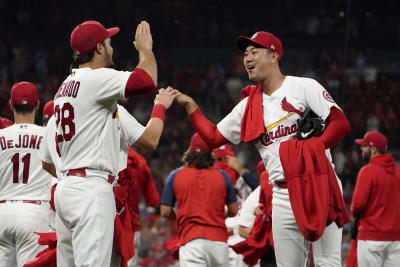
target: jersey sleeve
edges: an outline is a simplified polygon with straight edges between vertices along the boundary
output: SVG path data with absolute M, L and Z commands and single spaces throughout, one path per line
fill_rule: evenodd
M 239 226 L 250 227 L 252 227 L 254 222 L 255 217 L 254 212 L 255 207 L 258 205 L 258 201 L 260 193 L 260 186 L 258 186 L 248 197 L 243 204 L 243 205 L 240 212 L 239 221 Z
M 40 160 L 44 162 L 53 164 L 53 161 L 51 157 L 50 151 L 48 145 L 49 142 L 47 141 L 50 137 L 49 134 L 51 134 L 48 129 L 47 127 L 43 137 L 43 141 L 41 142 L 39 152 L 39 156 Z M 53 138 L 55 138 L 55 133 L 54 136 Z M 50 120 L 49 122 L 51 122 Z
M 132 72 L 119 71 L 109 68 L 100 68 L 95 70 L 94 75 L 96 75 L 95 79 L 96 85 L 91 91 L 91 95 L 94 99 L 95 102 L 102 103 L 106 103 L 109 101 L 121 100 L 125 99 L 125 88 L 128 80 Z
M 218 123 L 217 128 L 223 136 L 231 142 L 235 144 L 239 144 L 241 139 L 240 140 L 241 132 L 241 124 L 243 116 L 247 101 L 247 98 L 245 98 L 235 106 L 233 110 L 223 119 Z
M 307 106 L 311 108 L 318 116 L 324 120 L 329 116 L 331 107 L 337 107 L 340 111 L 340 108 L 335 102 L 325 88 L 314 79 L 307 78 L 303 78 L 303 83 L 304 81 L 303 87 L 305 98 Z
M 230 178 L 228 174 L 222 170 L 221 169 L 217 169 L 222 175 L 225 181 L 227 195 L 226 196 L 226 203 L 229 204 L 236 202 L 237 202 L 236 193 L 234 187 Z
M 177 169 L 170 173 L 167 179 L 165 186 L 163 190 L 161 199 L 160 204 L 162 204 L 168 206 L 174 206 L 175 204 L 176 199 L 175 196 L 173 189 L 174 182 L 176 177 L 176 173 L 181 169 Z
M 137 121 L 123 106 L 118 105 L 118 112 L 121 129 L 121 139 L 126 142 L 127 142 L 132 145 L 133 144 L 141 137 L 144 132 L 146 128 Z

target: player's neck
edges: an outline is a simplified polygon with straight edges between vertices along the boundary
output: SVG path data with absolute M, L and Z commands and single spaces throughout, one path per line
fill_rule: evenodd
M 286 77 L 280 72 L 278 72 L 265 79 L 265 80 L 261 82 L 261 86 L 262 90 L 265 94 L 270 95 L 280 88 L 282 85 Z
M 79 68 L 84 68 L 97 69 L 106 67 L 106 65 L 103 60 L 98 59 L 100 58 L 94 57 L 92 60 L 86 63 L 79 65 Z
M 35 113 L 31 113 L 25 114 L 15 113 L 14 111 L 14 123 L 17 124 L 34 124 L 35 120 Z

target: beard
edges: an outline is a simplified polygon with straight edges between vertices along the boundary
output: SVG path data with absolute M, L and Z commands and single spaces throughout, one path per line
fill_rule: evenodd
M 115 67 L 113 59 L 113 58 L 112 54 L 111 56 L 107 48 L 105 47 L 106 63 L 106 68 L 112 68 L 114 69 Z
M 371 149 L 368 149 L 366 152 L 362 153 L 362 159 L 364 163 L 369 163 L 371 156 Z

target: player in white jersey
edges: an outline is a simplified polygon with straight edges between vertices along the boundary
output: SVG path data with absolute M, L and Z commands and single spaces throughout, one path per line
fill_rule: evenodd
M 35 116 L 39 102 L 36 87 L 30 82 L 21 82 L 14 85 L 11 92 L 10 106 L 14 114 L 14 120 L 15 124 L 4 129 L 0 130 L 0 246 L 0 266 L 22 266 L 27 262 L 35 258 L 36 254 L 44 249 L 37 245 L 38 236 L 32 232 L 45 232 L 49 231 L 48 216 L 51 177 L 42 169 L 38 154 L 43 138 L 45 128 L 34 124 Z
M 157 66 L 152 50 L 152 39 L 148 22 L 139 23 L 136 33 L 134 45 L 139 53 L 139 63 L 134 72 L 117 71 L 109 68 L 113 63 L 113 50 L 110 37 L 119 32 L 119 28 L 106 29 L 100 23 L 93 21 L 86 21 L 75 28 L 71 34 L 71 46 L 74 52 L 75 67 L 60 87 L 54 99 L 54 109 L 56 124 L 57 151 L 60 158 L 60 168 L 63 178 L 58 184 L 55 195 L 56 216 L 56 226 L 58 239 L 57 250 L 57 266 L 94 266 L 99 267 L 110 266 L 114 224 L 116 210 L 112 186 L 119 168 L 120 134 L 117 106 L 117 100 L 137 94 L 138 90 L 153 91 L 157 81 Z M 167 106 L 156 102 L 150 122 L 157 128 L 163 128 L 163 117 Z M 174 96 L 176 91 L 162 92 Z M 152 145 L 158 145 L 152 140 Z M 50 166 L 43 164 L 46 169 Z
M 309 247 L 309 243 L 300 232 L 295 220 L 290 202 L 284 174 L 282 168 L 279 152 L 280 143 L 294 137 L 297 129 L 297 123 L 303 111 L 308 107 L 327 122 L 327 126 L 319 139 L 325 146 L 328 159 L 331 159 L 329 149 L 338 143 L 351 128 L 343 113 L 325 89 L 315 80 L 301 77 L 285 76 L 280 72 L 279 61 L 282 55 L 282 45 L 279 39 L 272 34 L 265 32 L 258 32 L 250 38 L 242 36 L 237 39 L 237 45 L 244 53 L 244 65 L 248 73 L 249 79 L 258 85 L 243 88 L 249 94 L 216 126 L 207 120 L 198 107 L 194 100 L 183 94 L 175 100 L 185 107 L 197 131 L 211 148 L 219 146 L 229 141 L 237 145 L 242 140 L 249 143 L 254 143 L 264 162 L 270 178 L 270 183 L 274 184 L 272 206 L 273 204 L 272 223 L 276 260 L 278 266 L 292 267 L 305 266 Z M 341 230 L 333 223 L 327 227 L 319 240 L 312 243 L 315 266 L 341 266 L 340 248 L 341 242 Z

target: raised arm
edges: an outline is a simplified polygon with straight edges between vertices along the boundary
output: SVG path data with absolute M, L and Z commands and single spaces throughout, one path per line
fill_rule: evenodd
M 192 98 L 184 94 L 180 94 L 175 100 L 179 105 L 184 106 L 187 112 L 194 127 L 201 137 L 207 143 L 210 148 L 216 148 L 222 145 L 227 143 L 228 141 L 219 131 L 216 126 L 205 117 L 196 103 Z
M 149 24 L 145 21 L 142 21 L 138 26 L 136 31 L 134 45 L 139 53 L 139 62 L 136 68 L 132 73 L 129 78 L 126 85 L 125 92 L 125 96 L 139 95 L 149 93 L 154 91 L 157 84 L 157 66 L 156 62 L 155 57 L 152 50 L 153 42 Z
M 171 105 L 175 97 L 179 96 L 180 92 L 170 87 L 166 88 L 168 89 L 160 88 L 159 92 L 154 101 L 154 105 L 151 117 L 148 123 L 147 123 L 145 131 L 135 144 L 135 146 L 149 150 L 155 150 L 158 145 L 162 132 L 164 124 L 164 120 L 165 112 Z

